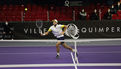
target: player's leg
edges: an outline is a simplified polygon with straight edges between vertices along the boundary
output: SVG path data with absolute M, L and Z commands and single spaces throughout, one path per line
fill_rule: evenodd
M 74 51 L 73 48 L 72 48 L 69 46 L 64 42 L 62 43 L 61 43 L 64 48 L 68 49 L 73 52 Z
M 60 49 L 59 44 L 60 46 L 61 42 L 57 42 L 56 44 L 56 48 L 57 54 L 56 58 L 59 58 L 60 53 L 59 55 Z
M 65 48 L 68 49 L 73 52 L 75 52 L 75 49 L 74 49 L 69 46 L 64 42 L 60 44 Z M 77 57 L 78 55 L 78 53 L 76 52 Z

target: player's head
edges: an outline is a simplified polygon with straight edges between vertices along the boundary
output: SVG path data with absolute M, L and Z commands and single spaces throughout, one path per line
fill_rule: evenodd
M 58 24 L 58 23 L 57 19 L 53 19 L 55 20 L 52 20 L 53 24 L 54 25 Z

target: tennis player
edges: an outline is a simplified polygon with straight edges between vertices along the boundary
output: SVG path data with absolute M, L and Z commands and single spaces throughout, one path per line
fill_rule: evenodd
M 52 32 L 57 39 L 58 40 L 64 40 L 64 34 L 67 28 L 67 26 L 65 25 L 59 25 L 57 20 L 55 19 L 51 21 L 53 22 L 53 24 L 49 29 L 48 31 L 43 34 L 40 34 L 43 36 L 48 35 L 52 30 Z M 73 49 L 64 42 L 58 41 L 56 44 L 56 48 L 57 54 L 56 58 L 59 58 L 60 54 L 59 53 L 60 50 L 59 45 L 61 45 L 65 48 L 70 50 L 70 51 L 74 52 L 74 49 Z

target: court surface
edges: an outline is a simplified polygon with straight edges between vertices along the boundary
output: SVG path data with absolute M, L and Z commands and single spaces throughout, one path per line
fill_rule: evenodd
M 89 44 L 85 43 L 82 43 L 81 46 L 77 46 L 78 54 L 78 58 L 79 64 L 75 63 L 74 57 L 74 53 L 72 53 L 68 50 L 67 50 L 61 46 L 60 47 L 60 58 L 58 59 L 56 59 L 56 47 L 54 46 L 44 46 L 43 44 L 40 46 L 20 46 L 24 44 L 19 43 L 19 45 L 17 46 L 13 46 L 7 45 L 9 46 L 2 46 L 1 44 L 0 51 L 0 69 L 121 69 L 121 44 L 108 44 L 109 45 L 103 44 L 98 44 L 94 43 Z M 118 42 L 120 43 L 120 41 Z M 94 45 L 95 44 L 97 45 Z

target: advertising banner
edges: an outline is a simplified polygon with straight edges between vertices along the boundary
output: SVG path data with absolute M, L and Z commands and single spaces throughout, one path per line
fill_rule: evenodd
M 59 24 L 63 24 L 68 26 L 68 27 L 65 33 L 65 38 L 68 39 L 73 39 L 71 38 L 75 39 L 88 38 L 121 38 L 121 21 L 81 21 L 73 22 L 75 21 L 72 21 L 68 22 L 59 22 Z M 30 22 L 14 23 L 9 23 L 13 31 L 14 39 L 56 39 L 52 33 L 48 34 L 50 35 L 44 36 L 40 36 L 40 33 L 44 33 L 44 32 L 48 31 L 49 27 L 53 25 L 53 23 L 51 22 L 35 21 L 37 22 Z M 0 37 L 2 37 L 2 30 L 4 29 L 2 25 L 3 24 L 5 23 L 2 23 L 0 27 Z

